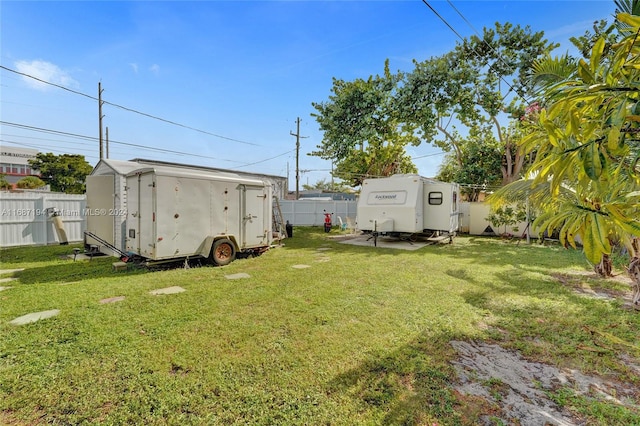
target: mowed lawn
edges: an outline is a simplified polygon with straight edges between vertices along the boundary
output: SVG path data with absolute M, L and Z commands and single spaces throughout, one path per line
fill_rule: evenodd
M 294 228 L 294 237 L 259 257 L 238 260 L 225 267 L 193 267 L 189 269 L 112 271 L 113 257 L 74 262 L 66 257 L 73 249 L 65 246 L 2 249 L 0 269 L 25 268 L 22 272 L 1 275 L 19 279 L 0 284 L 9 288 L 0 292 L 0 424 L 17 425 L 49 424 L 268 425 L 375 425 L 398 424 L 433 425 L 476 425 L 492 406 L 453 389 L 458 379 L 451 362 L 457 357 L 451 340 L 493 342 L 531 359 L 588 374 L 607 376 L 640 389 L 640 312 L 624 306 L 622 297 L 630 288 L 620 281 L 595 279 L 581 253 L 559 247 L 475 237 L 459 237 L 451 244 L 429 246 L 413 251 L 346 245 L 317 228 Z M 640 424 L 639 410 L 591 396 L 579 396 L 560 388 L 550 398 L 591 424 Z M 21 326 L 8 324 L 13 319 L 31 312 L 59 309 L 60 315 Z M 584 288 L 620 297 L 616 300 L 588 297 L 575 290 Z M 149 291 L 178 285 L 187 291 L 168 295 L 152 295 Z M 100 304 L 100 300 L 124 295 L 124 300 Z M 228 279 L 243 272 L 247 278 Z

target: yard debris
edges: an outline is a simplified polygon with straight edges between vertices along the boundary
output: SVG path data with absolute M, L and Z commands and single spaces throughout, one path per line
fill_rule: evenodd
M 633 388 L 594 377 L 589 377 L 575 370 L 562 370 L 546 364 L 529 361 L 520 356 L 517 352 L 504 349 L 498 345 L 481 342 L 452 341 L 451 344 L 460 356 L 453 364 L 461 383 L 455 389 L 462 394 L 480 397 L 499 405 L 502 412 L 501 420 L 509 424 L 518 424 L 522 426 L 555 425 L 567 426 L 581 424 L 570 412 L 558 406 L 547 396 L 548 392 L 555 391 L 562 387 L 567 387 L 580 395 L 600 398 L 627 407 L 636 407 L 633 401 L 635 397 Z M 501 392 L 498 398 L 491 390 L 490 383 L 501 383 Z

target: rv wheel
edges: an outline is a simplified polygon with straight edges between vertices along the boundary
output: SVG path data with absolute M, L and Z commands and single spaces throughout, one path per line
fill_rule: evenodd
M 222 266 L 226 265 L 232 262 L 235 258 L 236 254 L 234 246 L 232 242 L 227 239 L 220 239 L 214 242 L 211 252 L 211 259 L 215 265 Z

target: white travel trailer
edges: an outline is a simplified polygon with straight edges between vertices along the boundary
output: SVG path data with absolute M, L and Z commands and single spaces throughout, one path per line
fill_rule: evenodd
M 230 173 L 183 169 L 172 167 L 155 166 L 138 169 L 126 175 L 127 208 L 126 231 L 126 250 L 129 255 L 142 257 L 151 263 L 186 258 L 200 257 L 207 258 L 217 265 L 226 265 L 239 256 L 261 253 L 270 247 L 272 235 L 272 190 L 270 184 L 261 180 L 246 178 Z
M 373 236 L 384 235 L 413 238 L 418 236 L 437 237 L 448 236 L 451 240 L 458 230 L 458 220 L 459 212 L 458 207 L 459 185 L 454 183 L 445 183 L 430 179 L 414 174 L 398 174 L 386 178 L 366 179 L 363 183 L 357 206 L 357 225 L 358 229 Z

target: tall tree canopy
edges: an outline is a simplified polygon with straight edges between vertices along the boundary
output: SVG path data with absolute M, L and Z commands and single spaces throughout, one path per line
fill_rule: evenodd
M 518 178 L 524 165 L 524 158 L 516 148 L 518 132 L 502 123 L 510 117 L 505 113 L 510 107 L 513 111 L 531 93 L 532 88 L 526 75 L 533 62 L 556 47 L 544 39 L 541 32 L 534 33 L 527 27 L 496 23 L 494 29 L 485 29 L 481 36 L 473 36 L 459 43 L 452 52 L 420 62 L 414 61 L 414 70 L 408 73 L 391 74 L 387 60 L 382 74 L 349 82 L 334 78 L 332 92 L 327 101 L 313 104 L 318 113 L 313 114 L 324 134 L 322 143 L 313 154 L 336 162 L 336 175 L 356 185 L 366 176 L 384 176 L 394 173 L 413 172 L 417 170 L 404 150 L 408 144 L 416 146 L 423 142 L 430 143 L 454 154 L 455 161 L 452 165 L 462 169 L 472 156 L 471 152 L 464 152 L 468 140 L 484 134 L 487 143 L 499 142 L 502 155 L 500 170 L 503 182 L 510 182 Z
M 80 194 L 84 193 L 86 189 L 85 182 L 86 176 L 90 174 L 92 170 L 92 166 L 88 163 L 83 155 L 66 154 L 56 155 L 52 153 L 37 153 L 36 158 L 28 160 L 32 168 L 39 171 L 42 179 L 45 183 L 50 185 L 52 191 L 74 194 Z
M 354 186 L 359 185 L 364 178 L 374 176 L 385 176 L 395 173 L 405 173 L 417 171 L 403 148 L 408 144 L 418 145 L 419 141 L 412 127 L 400 122 L 393 104 L 393 98 L 400 76 L 391 74 L 386 62 L 383 75 L 370 76 L 367 80 L 359 79 L 350 82 L 333 78 L 332 94 L 328 101 L 311 104 L 318 112 L 313 114 L 324 133 L 322 143 L 312 155 L 335 161 L 336 168 L 334 174 Z
M 406 75 L 397 100 L 397 105 L 405 122 L 411 123 L 417 127 L 423 139 L 445 150 L 454 152 L 460 168 L 464 167 L 464 148 L 465 134 L 487 134 L 487 128 L 501 145 L 502 157 L 501 173 L 503 183 L 509 183 L 519 178 L 526 158 L 517 150 L 518 134 L 502 124 L 507 117 L 506 112 L 520 109 L 532 95 L 533 89 L 527 76 L 532 63 L 558 46 L 543 39 L 543 32 L 532 32 L 530 28 L 497 23 L 494 29 L 485 28 L 481 37 L 473 36 L 458 44 L 452 52 L 420 62 L 416 62 L 414 71 Z

